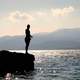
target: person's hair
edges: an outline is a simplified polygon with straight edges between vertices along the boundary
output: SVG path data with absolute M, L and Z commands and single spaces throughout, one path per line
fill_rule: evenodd
M 27 28 L 30 28 L 30 25 L 28 23 Z

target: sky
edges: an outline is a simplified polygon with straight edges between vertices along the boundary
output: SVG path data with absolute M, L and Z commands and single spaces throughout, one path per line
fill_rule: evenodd
M 26 25 L 29 24 L 31 25 L 31 32 L 32 34 L 36 33 L 45 32 L 52 32 L 59 29 L 70 28 L 80 28 L 80 0 L 0 0 L 0 36 L 11 36 L 20 35 L 24 35 L 24 30 L 26 29 Z

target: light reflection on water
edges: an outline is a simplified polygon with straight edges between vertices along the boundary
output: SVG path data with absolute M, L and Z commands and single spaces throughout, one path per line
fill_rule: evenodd
M 28 51 L 33 54 L 34 54 L 36 59 L 35 62 L 35 70 L 32 72 L 25 73 L 27 74 L 25 75 L 13 75 L 16 77 L 12 80 L 80 80 L 80 50 L 30 50 L 32 51 Z M 23 50 L 22 52 L 24 52 Z

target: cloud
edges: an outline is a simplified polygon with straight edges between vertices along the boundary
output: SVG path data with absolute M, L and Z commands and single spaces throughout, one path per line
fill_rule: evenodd
M 21 23 L 19 22 L 26 23 L 24 22 L 32 23 L 36 21 L 38 22 L 39 21 L 46 21 L 44 22 L 51 20 L 49 19 L 56 17 L 54 16 L 64 16 L 68 15 L 74 11 L 75 10 L 74 7 L 70 6 L 69 7 L 59 8 L 53 8 L 42 11 L 44 10 L 41 11 L 37 11 L 27 12 L 16 11 L 18 10 L 8 13 L 7 15 L 3 16 L 1 20 L 3 19 L 3 21 L 8 21 L 9 23 L 11 22 L 15 23 L 13 22 L 18 22 Z M 53 15 L 54 17 L 52 17 Z
M 46 16 L 48 14 L 45 12 L 38 11 L 37 13 L 36 11 L 36 15 L 39 16 Z
M 33 16 L 25 12 L 15 11 L 16 12 L 11 12 L 7 18 L 8 20 L 13 22 L 24 21 L 30 21 L 34 20 Z
M 61 9 L 62 8 L 58 8 L 54 9 L 52 7 L 51 11 L 53 16 L 64 16 L 69 14 L 74 11 L 74 8 L 71 6 L 67 7 L 65 7 Z
M 40 19 L 40 18 L 44 19 L 42 18 L 48 18 L 52 16 L 64 16 L 69 14 L 74 11 L 74 8 L 71 6 L 67 7 L 61 8 L 55 8 L 57 9 L 51 8 L 50 10 L 42 11 L 35 11 L 30 13 L 18 11 L 11 12 L 3 19 L 5 19 L 12 22 L 21 22 L 19 21 L 23 22 L 21 21 L 25 22 L 28 22 Z

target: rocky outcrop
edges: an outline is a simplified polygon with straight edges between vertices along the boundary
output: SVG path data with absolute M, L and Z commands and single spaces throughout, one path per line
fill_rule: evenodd
M 35 61 L 34 55 L 26 53 L 27 54 L 22 53 L 12 52 L 4 50 L 3 50 L 1 51 L 0 52 L 0 71 L 1 75 L 3 73 L 11 72 L 9 73 L 14 73 L 19 72 L 17 73 L 22 73 L 26 71 L 34 70 L 34 59 Z

